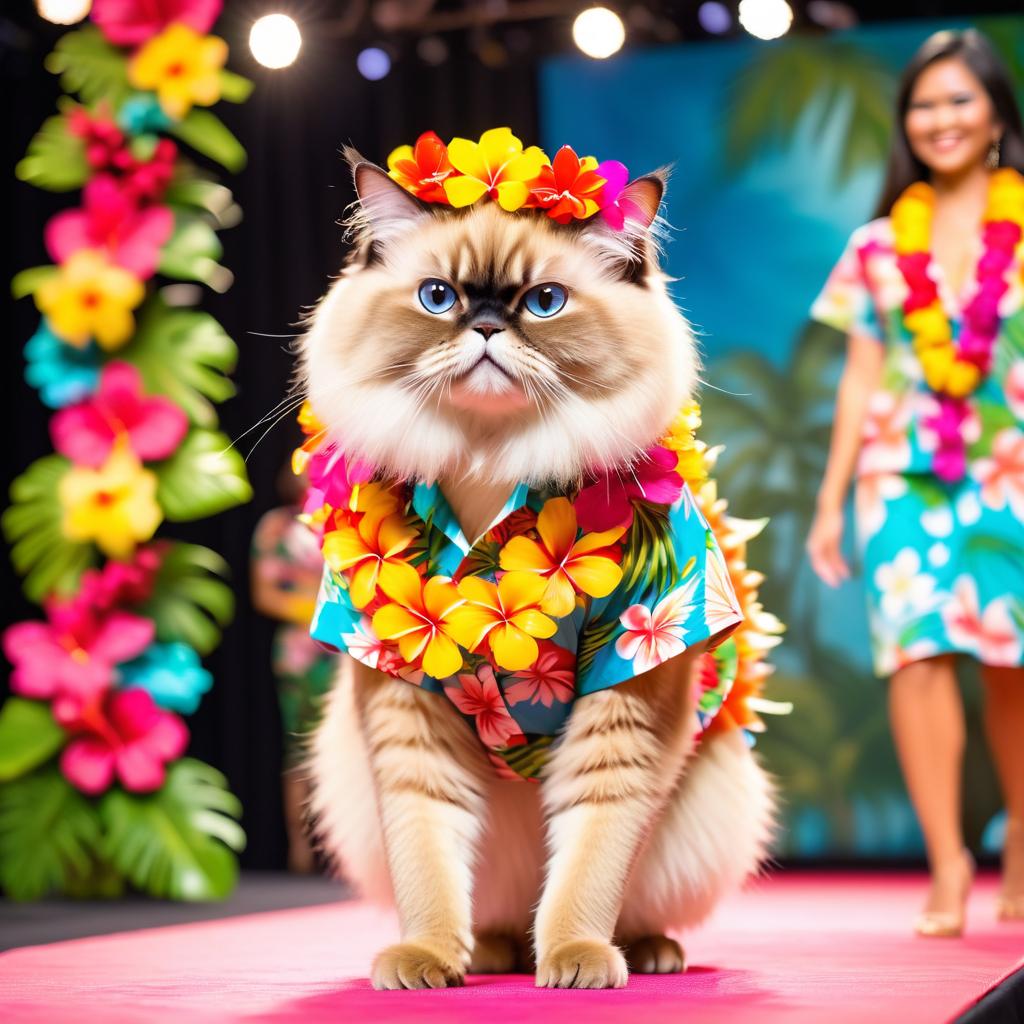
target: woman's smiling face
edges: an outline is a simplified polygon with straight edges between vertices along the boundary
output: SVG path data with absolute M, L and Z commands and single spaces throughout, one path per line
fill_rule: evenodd
M 943 175 L 956 175 L 984 161 L 991 146 L 1002 135 L 1002 127 L 997 120 L 991 99 L 982 83 L 961 59 L 949 58 L 939 60 L 925 68 L 914 83 L 905 119 L 906 134 L 914 155 L 933 172 Z

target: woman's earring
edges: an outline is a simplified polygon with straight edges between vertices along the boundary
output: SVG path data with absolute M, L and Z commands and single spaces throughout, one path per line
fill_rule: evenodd
M 998 168 L 1000 164 L 1001 146 L 1001 138 L 994 141 L 991 145 L 986 157 L 985 163 L 987 168 L 992 169 Z

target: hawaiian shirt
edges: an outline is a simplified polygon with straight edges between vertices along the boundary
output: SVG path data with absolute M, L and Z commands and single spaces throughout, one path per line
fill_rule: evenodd
M 882 381 L 869 403 L 857 473 L 862 477 L 880 473 L 930 474 L 938 437 L 926 424 L 937 414 L 937 398 L 924 381 L 922 367 L 912 347 L 911 336 L 903 324 L 903 304 L 909 290 L 897 262 L 890 218 L 883 216 L 857 229 L 812 307 L 811 317 L 845 333 L 854 332 L 875 339 L 887 348 Z M 1010 285 L 998 304 L 1001 323 L 991 372 L 968 400 L 971 413 L 963 428 L 969 475 L 979 479 L 1019 464 L 1024 457 L 1024 287 L 1021 277 L 1021 252 L 1020 248 L 1006 277 Z M 961 296 L 955 295 L 934 258 L 928 268 L 957 339 L 962 325 L 961 312 L 978 286 L 973 274 Z
M 714 648 L 697 671 L 699 727 L 706 727 L 719 709 L 735 677 L 736 650 L 728 635 L 743 619 L 718 543 L 685 484 L 676 487 L 671 504 L 636 499 L 626 505 L 626 521 L 609 528 L 583 530 L 584 507 L 570 496 L 519 486 L 477 543 L 469 544 L 438 484 L 415 483 L 391 488 L 393 520 L 340 528 L 336 545 L 324 536 L 325 569 L 311 631 L 314 638 L 331 649 L 344 650 L 360 662 L 446 696 L 472 726 L 502 777 L 535 779 L 576 698 L 630 680 L 710 637 Z M 409 590 L 388 557 L 414 565 L 426 585 Z M 423 661 L 446 666 L 440 678 L 424 670 Z M 359 559 L 360 545 L 384 554 Z M 373 540 L 388 533 L 388 545 Z

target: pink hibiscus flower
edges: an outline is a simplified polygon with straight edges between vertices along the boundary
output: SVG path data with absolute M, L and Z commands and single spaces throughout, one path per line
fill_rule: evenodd
M 896 473 L 903 471 L 910 464 L 911 448 L 908 433 L 913 411 L 911 399 L 885 391 L 876 391 L 870 398 L 863 428 L 862 446 L 858 464 L 858 474 L 865 476 L 881 472 Z
M 30 698 L 54 700 L 54 716 L 63 723 L 74 719 L 84 705 L 113 684 L 116 665 L 135 658 L 153 641 L 155 630 L 151 620 L 120 611 L 100 613 L 79 600 L 62 603 L 50 601 L 45 605 L 49 622 L 32 621 L 13 624 L 3 634 L 3 651 L 14 667 L 11 677 L 11 691 Z
M 96 795 L 108 789 L 116 778 L 127 791 L 150 792 L 159 788 L 166 778 L 166 763 L 181 756 L 186 748 L 189 736 L 186 726 L 177 716 L 158 707 L 149 693 L 140 687 L 110 692 L 84 709 L 70 727 L 81 734 L 68 743 L 60 757 L 60 768 L 69 782 L 88 795 Z
M 211 29 L 221 11 L 223 0 L 93 0 L 91 17 L 109 41 L 120 46 L 134 46 L 151 38 L 174 22 L 181 22 L 203 35 Z
M 695 574 L 690 581 L 666 596 L 652 609 L 642 604 L 631 605 L 619 618 L 626 631 L 616 641 L 615 648 L 620 657 L 632 663 L 637 674 L 642 674 L 685 651 L 687 646 L 683 638 L 686 634 L 685 624 L 693 609 L 693 600 L 700 577 Z
M 995 598 L 981 610 L 976 584 L 970 576 L 960 576 L 953 585 L 954 599 L 942 607 L 941 615 L 951 642 L 977 655 L 981 663 L 1002 666 L 1019 665 L 1022 652 L 1022 637 L 1013 620 L 1007 600 L 1003 597 Z
M 540 703 L 549 708 L 555 703 L 568 703 L 572 701 L 575 691 L 575 673 L 576 657 L 574 653 L 550 641 L 539 641 L 540 654 L 534 664 L 524 669 L 511 673 L 510 678 L 516 680 L 504 693 L 510 706 L 525 701 Z
M 348 460 L 343 452 L 335 444 L 330 444 L 312 454 L 305 471 L 310 483 L 302 512 L 309 514 L 318 510 L 325 504 L 335 508 L 347 508 L 354 486 L 371 481 L 377 469 L 370 463 L 359 459 Z
M 445 692 L 460 711 L 475 718 L 476 727 L 481 740 L 487 747 L 498 748 L 523 742 L 524 738 L 519 727 L 510 714 L 501 693 L 492 667 L 485 663 L 480 666 L 474 674 L 462 674 L 458 676 L 460 687 L 445 687 Z
M 623 230 L 626 217 L 646 225 L 649 219 L 644 210 L 624 193 L 629 183 L 629 173 L 625 165 L 617 161 L 604 161 L 597 167 L 596 174 L 607 180 L 601 191 L 601 215 L 612 228 L 618 231 Z
M 51 436 L 56 449 L 76 463 L 98 468 L 106 461 L 118 437 L 126 435 L 133 451 L 143 462 L 167 459 L 177 448 L 188 431 L 188 420 L 182 410 L 170 400 L 159 396 L 143 397 L 141 376 L 136 368 L 127 363 L 112 361 L 103 368 L 97 393 L 85 401 L 58 411 L 50 422 Z
M 971 468 L 972 474 L 981 485 L 981 502 L 989 508 L 1002 509 L 1008 504 L 1019 520 L 1024 520 L 1024 432 L 1015 427 L 1008 427 L 998 432 L 993 439 L 990 457 L 976 459 Z
M 159 262 L 161 248 L 171 236 L 174 226 L 173 216 L 167 207 L 150 206 L 140 210 L 110 174 L 101 174 L 92 179 L 83 190 L 84 207 L 64 211 L 52 217 L 45 228 L 45 240 L 48 252 L 57 263 L 64 263 L 76 252 L 83 249 L 102 250 L 115 263 L 142 279 L 151 278 Z
M 582 489 L 573 503 L 577 516 L 578 525 L 586 532 L 604 531 L 619 526 L 629 526 L 633 520 L 633 500 L 642 499 L 658 504 L 672 504 L 679 499 L 684 487 L 683 478 L 677 473 L 678 457 L 675 452 L 660 446 L 654 446 L 646 452 L 645 460 L 638 463 L 628 472 L 612 471 L 603 473 L 592 483 Z

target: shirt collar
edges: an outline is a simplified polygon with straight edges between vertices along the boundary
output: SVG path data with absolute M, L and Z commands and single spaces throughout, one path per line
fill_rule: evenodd
M 452 509 L 441 490 L 437 481 L 431 483 L 417 482 L 413 488 L 412 507 L 416 514 L 425 522 L 429 522 L 443 533 L 464 555 L 468 555 L 471 549 L 471 545 L 465 536 Z M 485 533 L 501 522 L 509 515 L 526 504 L 529 494 L 529 486 L 521 481 L 516 486 L 502 508 L 484 532 Z

